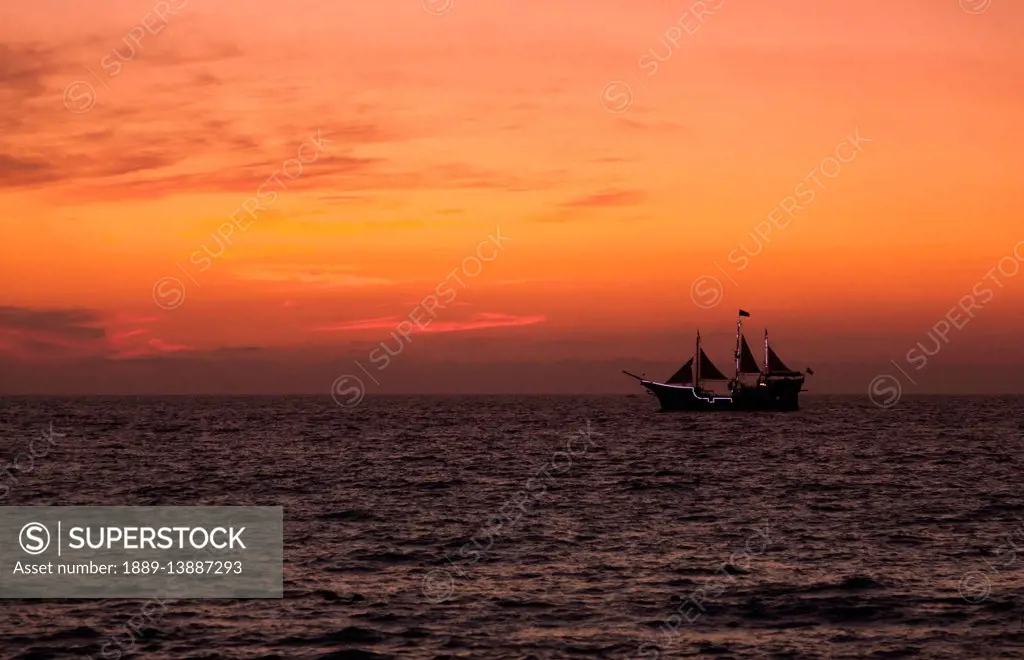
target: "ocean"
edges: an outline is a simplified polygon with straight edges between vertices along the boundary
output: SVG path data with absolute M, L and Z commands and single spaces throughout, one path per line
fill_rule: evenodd
M 650 397 L 367 397 L 358 407 L 341 407 L 326 397 L 17 397 L 0 399 L 0 505 L 255 505 L 284 507 L 284 598 L 274 600 L 10 600 L 0 604 L 0 658 L 23 660 L 88 657 L 289 659 L 430 658 L 1024 658 L 1024 555 L 1024 510 L 1021 487 L 1024 398 L 908 397 L 883 410 L 864 397 L 807 396 L 799 413 L 659 413 Z

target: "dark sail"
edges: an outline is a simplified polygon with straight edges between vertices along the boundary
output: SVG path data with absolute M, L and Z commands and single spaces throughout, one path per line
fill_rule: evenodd
M 792 373 L 792 370 L 781 361 L 781 360 L 769 346 L 767 354 L 768 370 L 771 373 L 788 372 Z
M 681 368 L 666 381 L 669 384 L 674 384 L 689 385 L 693 383 L 693 376 L 692 372 L 693 358 L 691 357 Z
M 741 343 L 740 366 L 739 372 L 749 374 L 760 373 L 760 369 L 755 358 L 754 357 L 750 348 L 746 341 L 745 337 L 741 336 Z
M 710 360 L 702 348 L 700 354 L 699 372 L 701 380 L 721 380 L 726 381 L 730 379 L 723 374 Z

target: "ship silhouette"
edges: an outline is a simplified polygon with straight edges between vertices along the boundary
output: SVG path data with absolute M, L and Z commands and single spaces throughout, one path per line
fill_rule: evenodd
M 769 345 L 767 328 L 764 337 L 764 367 L 759 366 L 742 332 L 742 318 L 751 316 L 743 310 L 739 310 L 737 323 L 734 378 L 729 378 L 713 364 L 702 348 L 699 330 L 697 334 L 694 355 L 668 379 L 662 383 L 622 370 L 625 374 L 639 380 L 648 393 L 657 398 L 663 411 L 735 410 L 793 411 L 799 409 L 799 394 L 803 389 L 805 374 L 787 367 Z M 703 385 L 709 382 L 726 382 L 729 394 L 717 394 Z M 813 375 L 813 371 L 808 367 L 806 374 Z

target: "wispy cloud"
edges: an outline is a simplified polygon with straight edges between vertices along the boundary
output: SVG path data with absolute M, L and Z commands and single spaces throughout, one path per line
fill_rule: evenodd
M 149 340 L 148 344 L 158 351 L 162 353 L 186 351 L 194 350 L 194 347 L 181 344 L 174 344 L 158 338 L 154 338 Z
M 561 207 L 574 209 L 585 208 L 617 207 L 638 205 L 645 201 L 646 197 L 645 192 L 638 190 L 610 190 L 575 198 L 563 203 Z
M 323 332 L 337 332 L 392 328 L 401 321 L 400 317 L 394 316 L 388 316 L 344 322 L 315 327 L 312 331 Z
M 55 340 L 95 340 L 105 338 L 106 332 L 102 326 L 103 316 L 98 312 L 87 309 L 37 309 L 7 306 L 0 308 L 0 330 L 12 334 L 30 334 Z
M 532 325 L 546 321 L 546 316 L 518 316 L 499 313 L 489 313 L 485 312 L 475 314 L 465 320 L 437 321 L 431 322 L 421 329 L 417 327 L 413 332 L 434 333 L 441 333 L 460 332 L 494 328 Z M 409 320 L 396 316 L 377 318 L 338 323 L 315 327 L 312 331 L 321 332 L 350 332 L 364 330 L 393 330 L 400 322 Z
M 147 333 L 149 330 L 142 328 L 133 329 L 118 331 L 111 334 L 111 338 L 112 342 L 119 342 L 135 336 L 139 336 Z
M 166 341 L 152 335 L 151 325 L 159 319 L 155 317 L 126 313 L 107 313 L 90 309 L 39 309 L 19 307 L 0 307 L 0 351 L 18 360 L 35 361 L 57 359 L 79 359 L 94 358 L 115 360 L 134 359 L 175 352 L 194 350 L 191 346 Z
M 288 283 L 307 286 L 330 288 L 353 288 L 390 285 L 395 283 L 386 278 L 356 274 L 354 267 L 348 266 L 289 265 L 274 265 L 256 266 L 235 271 L 234 275 L 238 280 Z

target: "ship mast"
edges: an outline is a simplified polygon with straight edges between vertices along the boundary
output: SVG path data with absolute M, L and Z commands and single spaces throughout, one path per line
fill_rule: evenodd
M 700 335 L 698 329 L 696 339 L 696 348 L 694 360 L 694 386 L 695 390 L 700 390 L 700 366 L 701 362 L 700 355 L 701 350 L 700 343 Z
M 734 379 L 738 384 L 740 371 L 740 360 L 741 348 L 740 344 L 741 338 L 741 332 L 742 316 L 738 315 L 737 320 L 736 346 L 735 353 L 735 375 Z
M 764 372 L 767 376 L 769 369 L 769 359 L 768 357 L 769 349 L 768 332 L 765 328 L 764 343 Z

